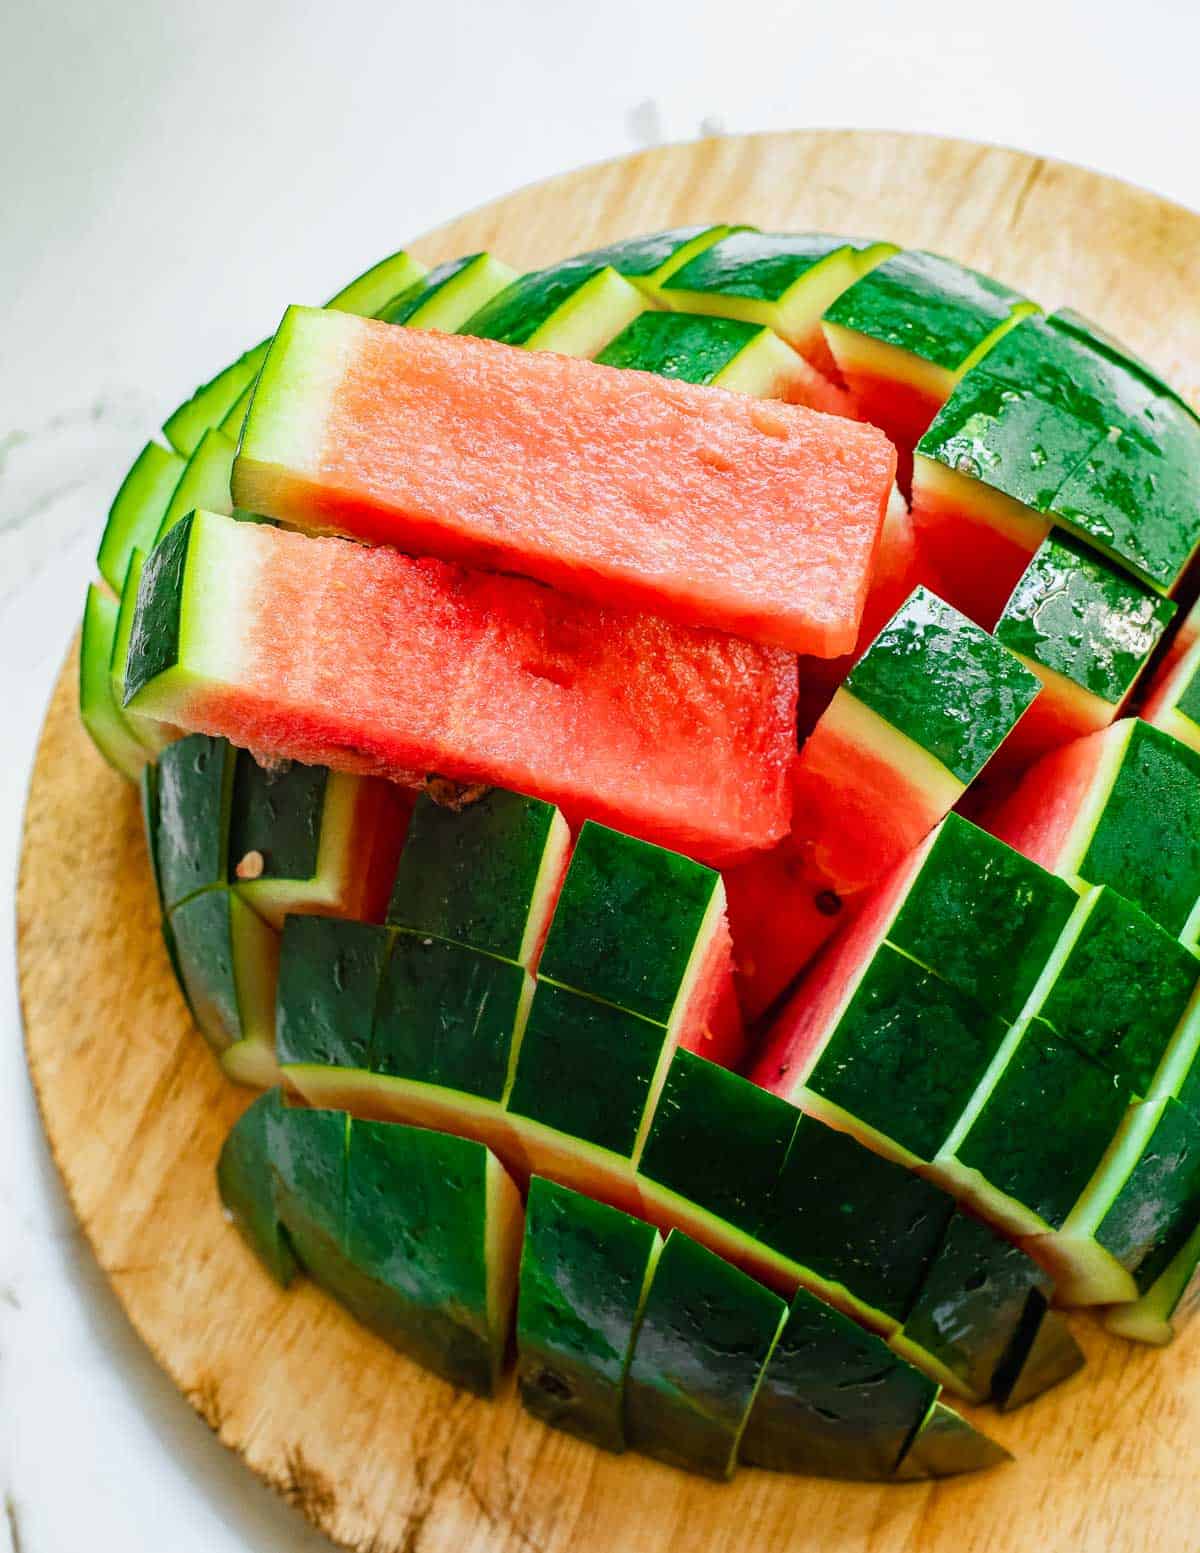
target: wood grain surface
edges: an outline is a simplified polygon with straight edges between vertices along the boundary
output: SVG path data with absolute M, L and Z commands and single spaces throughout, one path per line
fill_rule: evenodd
M 1165 1353 L 1117 1343 L 1085 1319 L 1076 1325 L 1091 1362 L 1083 1375 L 1018 1415 L 980 1421 L 1018 1455 L 1016 1464 L 969 1480 L 885 1488 L 782 1478 L 746 1469 L 731 1487 L 712 1486 L 632 1456 L 612 1459 L 524 1417 L 511 1391 L 492 1405 L 458 1394 L 370 1337 L 310 1285 L 278 1293 L 222 1217 L 212 1177 L 220 1142 L 249 1097 L 223 1083 L 173 988 L 161 946 L 135 794 L 100 762 L 77 723 L 73 653 L 49 707 L 28 801 L 18 907 L 20 976 L 29 1063 L 53 1153 L 94 1252 L 143 1339 L 220 1438 L 336 1541 L 365 1553 L 724 1553 L 818 1548 L 827 1553 L 1192 1553 L 1200 1546 L 1200 1324 Z M 844 132 L 730 137 L 653 150 L 522 190 L 440 229 L 413 246 L 429 262 L 484 247 L 525 268 L 614 237 L 688 221 L 729 220 L 783 228 L 824 228 L 934 248 L 992 272 L 1049 306 L 1070 303 L 1105 324 L 1195 398 L 1200 396 L 1200 219 L 1152 195 L 1080 169 L 969 143 L 893 134 Z

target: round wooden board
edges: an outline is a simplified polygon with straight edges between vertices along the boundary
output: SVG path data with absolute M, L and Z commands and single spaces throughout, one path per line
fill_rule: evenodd
M 48 712 L 29 795 L 18 903 L 20 975 L 29 1062 L 53 1152 L 93 1250 L 146 1343 L 222 1440 L 339 1543 L 366 1553 L 531 1553 L 821 1549 L 826 1553 L 1074 1553 L 1195 1548 L 1200 1542 L 1200 1329 L 1163 1354 L 1114 1342 L 1087 1321 L 1077 1323 L 1091 1363 L 1085 1374 L 1019 1415 L 981 1420 L 1019 1459 L 1004 1470 L 941 1484 L 878 1488 L 743 1472 L 731 1487 L 712 1486 L 635 1457 L 609 1458 L 525 1418 L 511 1393 L 492 1405 L 455 1393 L 369 1336 L 309 1285 L 278 1293 L 222 1218 L 212 1175 L 221 1139 L 248 1099 L 221 1080 L 171 983 L 160 940 L 135 794 L 101 763 L 78 726 L 74 659 L 64 669 Z M 522 190 L 444 227 L 415 246 L 429 262 L 485 247 L 526 268 L 611 238 L 675 224 L 719 219 L 876 235 L 945 252 L 1002 277 L 1049 306 L 1069 302 L 1109 326 L 1195 398 L 1200 378 L 1200 313 L 1194 298 L 1200 219 L 1152 195 L 1077 168 L 969 143 L 892 134 L 845 132 L 732 137 L 652 150 Z

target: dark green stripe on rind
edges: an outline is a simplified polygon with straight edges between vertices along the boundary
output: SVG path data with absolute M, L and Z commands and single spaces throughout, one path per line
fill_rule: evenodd
M 242 1018 L 235 964 L 236 910 L 248 911 L 225 887 L 215 887 L 192 896 L 170 914 L 170 926 L 185 994 L 194 1019 L 211 1048 L 219 1055 L 242 1036 Z
M 98 569 L 115 593 L 121 591 L 132 551 L 137 548 L 149 551 L 154 542 L 160 521 L 184 469 L 184 460 L 152 440 L 145 446 L 126 476 L 111 507 L 97 556 Z
M 1176 400 L 1194 416 L 1198 412 L 1148 363 L 1115 337 L 1074 309 L 1064 308 L 1055 311 L 1051 316 L 1052 323 L 1058 328 L 1081 339 L 1092 348 L 1108 356 L 1116 363 L 1137 373 L 1155 393 L 1160 393 Z
M 1037 695 L 1041 681 L 991 636 L 923 587 L 916 589 L 848 675 L 843 685 L 854 697 L 933 756 L 960 781 L 970 783 Z
M 691 292 L 726 295 L 767 302 L 776 302 L 811 270 L 837 252 L 870 248 L 870 242 L 825 234 L 775 234 L 744 230 L 729 234 L 690 260 L 663 284 L 665 292 Z
M 1055 1229 L 1061 1227 L 1087 1185 L 1119 1127 L 1132 1097 L 1130 1089 L 1089 1057 L 1034 1018 L 956 1152 L 958 1160 Z
M 349 1266 L 343 1250 L 349 1117 L 340 1111 L 293 1108 L 280 1104 L 265 1109 L 264 1116 L 267 1150 L 270 1161 L 275 1208 L 293 1250 L 304 1271 L 335 1293 Z
M 543 324 L 584 286 L 608 266 L 585 259 L 566 261 L 550 268 L 521 276 L 476 312 L 458 332 L 477 337 L 491 339 L 516 346 L 525 345 Z
M 1091 884 L 1108 884 L 1138 905 L 1171 934 L 1179 934 L 1200 894 L 1200 755 L 1166 733 L 1137 720 L 1131 727 L 1123 756 L 1077 873 Z
M 382 321 L 398 325 L 407 325 L 416 312 L 423 307 L 447 285 L 483 255 L 476 253 L 452 260 L 435 267 L 387 304 L 377 315 Z
M 765 332 L 763 326 L 737 320 L 681 313 L 646 312 L 629 324 L 596 358 L 598 363 L 620 368 L 644 370 L 661 376 L 703 385 L 711 383 L 756 338 Z
M 124 705 L 128 707 L 141 690 L 178 663 L 184 580 L 194 518 L 189 515 L 179 522 L 150 555 L 143 570 L 138 592 L 137 609 L 131 635 L 125 686 Z
M 806 1081 L 805 1091 L 841 1109 L 920 1159 L 931 1160 L 946 1141 L 1003 1040 L 1006 1028 L 1001 1021 L 885 943 L 879 948 Z
M 652 1276 L 628 1374 L 626 1397 L 626 1429 L 629 1446 L 673 1465 L 720 1480 L 733 1475 L 740 1438 L 762 1374 L 786 1314 L 783 1301 L 705 1248 L 675 1230 L 668 1238 Z
M 540 980 L 531 1005 L 507 1109 L 512 1113 L 628 1158 L 633 1154 L 668 1038 L 663 1026 Z
M 1079 899 L 1071 886 L 953 812 L 947 817 L 887 931 L 887 940 L 983 1007 L 1011 1019 L 1021 1010 Z
M 623 276 L 632 279 L 666 278 L 684 255 L 694 248 L 699 239 L 709 237 L 714 242 L 731 230 L 726 225 L 681 227 L 616 242 L 578 256 L 571 262 L 610 266 Z
M 1030 1338 L 1023 1342 L 1020 1335 L 997 1374 L 993 1389 L 993 1397 L 1000 1411 L 1010 1412 L 1036 1399 L 1083 1368 L 1085 1357 L 1064 1318 L 1035 1297 L 1026 1309 L 1025 1326 Z
M 996 1378 L 1009 1354 L 1032 1336 L 1024 1331 L 1027 1308 L 1032 1304 L 1040 1318 L 1052 1283 L 1023 1250 L 1012 1244 L 988 1226 L 959 1211 L 951 1216 L 922 1286 L 906 1318 L 901 1334 L 906 1343 L 929 1355 L 969 1393 L 982 1400 L 992 1395 Z
M 785 1325 L 769 1361 L 738 1452 L 744 1463 L 773 1470 L 848 1479 L 885 1479 L 892 1474 L 907 1443 L 927 1415 L 939 1392 L 937 1384 L 888 1349 L 885 1343 L 802 1289 L 795 1296 Z
M 782 1170 L 799 1116 L 795 1107 L 735 1074 L 682 1049 L 673 1056 L 639 1164 L 639 1178 L 684 1198 L 748 1236 L 760 1237 L 774 1188 Z
M 954 1209 L 954 1199 L 943 1189 L 863 1146 L 851 1137 L 805 1115 L 800 1120 L 767 1208 L 760 1237 L 786 1259 L 851 1293 L 859 1303 L 898 1326 L 904 1322 L 923 1283 Z
M 444 940 L 397 932 L 382 976 L 371 1041 L 369 1070 L 380 1075 L 440 1086 L 498 1102 L 503 1097 L 525 1017 L 526 974 L 520 966 Z
M 381 982 L 393 938 L 386 929 L 371 924 L 312 916 L 288 916 L 284 922 L 276 1012 L 276 1047 L 279 1064 L 300 1064 L 364 1070 L 369 1067 L 373 1026 Z
M 889 258 L 845 291 L 825 313 L 826 321 L 871 338 L 955 373 L 976 350 L 1011 317 L 1014 309 L 1027 303 L 1024 297 L 999 282 L 938 255 L 921 251 L 908 251 Z
M 1145 1095 L 1200 976 L 1200 961 L 1139 909 L 1106 886 L 1097 893 L 1094 904 L 1038 1010 L 1039 1018 L 1114 1074 L 1135 1093 Z
M 718 874 L 684 856 L 622 834 L 589 821 L 580 831 L 540 963 L 539 976 L 664 1024 L 670 1019 L 720 879 Z
M 198 890 L 228 880 L 227 866 L 229 818 L 235 751 L 224 739 L 195 733 L 167 747 L 159 759 L 157 856 L 164 906 L 169 911 Z
M 287 1288 L 298 1270 L 295 1256 L 277 1213 L 269 1152 L 268 1117 L 282 1109 L 282 1091 L 274 1088 L 256 1099 L 233 1126 L 222 1147 L 217 1166 L 217 1183 L 221 1199 L 247 1244 L 277 1283 Z
M 1147 1291 L 1181 1251 L 1200 1216 L 1200 1122 L 1175 1100 L 1167 1099 L 1150 1138 L 1097 1227 L 1094 1238 L 1132 1274 L 1140 1294 Z
M 556 808 L 541 800 L 495 788 L 458 813 L 422 795 L 415 806 L 395 878 L 388 913 L 388 923 L 440 937 L 513 960 L 519 960 L 539 878 L 555 828 Z
M 1013 652 L 1063 676 L 1113 706 L 1119 705 L 1148 661 L 1176 607 L 1065 534 L 1052 532 L 1037 551 L 1010 597 L 995 627 L 996 640 Z
M 305 880 L 316 874 L 325 798 L 331 774 L 327 767 L 288 762 L 281 766 L 263 767 L 245 750 L 236 753 L 229 826 L 229 874 L 232 878 L 239 862 L 253 851 L 263 859 L 262 873 L 254 877 Z
M 517 1314 L 518 1386 L 525 1409 L 547 1423 L 611 1451 L 624 1450 L 624 1384 L 642 1301 L 660 1244 L 656 1230 L 636 1218 L 536 1176 L 529 1187 Z

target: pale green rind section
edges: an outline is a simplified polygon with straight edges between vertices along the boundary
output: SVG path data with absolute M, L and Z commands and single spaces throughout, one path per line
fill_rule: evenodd
M 126 476 L 111 507 L 97 555 L 97 565 L 101 575 L 115 593 L 121 592 L 133 548 L 150 549 L 163 514 L 183 473 L 185 462 L 179 455 L 152 441 L 146 445 Z
M 1186 1244 L 1154 1284 L 1137 1300 L 1127 1304 L 1115 1306 L 1107 1312 L 1104 1323 L 1108 1331 L 1127 1339 L 1160 1346 L 1169 1343 L 1200 1307 L 1200 1224 Z
M 525 343 L 525 349 L 550 350 L 562 354 L 589 359 L 597 354 L 647 307 L 645 297 L 636 287 L 610 267 L 601 271 L 585 283 L 536 330 Z
M 146 560 L 145 554 L 138 548 L 131 552 L 126 577 L 122 588 L 115 631 L 112 640 L 108 670 L 111 698 L 118 709 L 123 705 L 125 676 L 134 621 L 140 580 Z M 123 715 L 129 730 L 151 757 L 157 754 L 177 737 L 173 727 L 149 717 L 125 709 Z
M 412 328 L 456 332 L 483 306 L 518 278 L 518 272 L 489 253 L 481 253 L 470 259 L 442 284 L 436 284 L 437 270 L 431 271 L 409 290 L 418 293 L 423 286 L 429 288 L 425 295 L 413 297 L 408 306 L 413 309 L 397 319 L 389 316 L 390 308 L 383 311 L 384 320 Z M 402 296 L 395 301 L 403 308 L 406 297 Z
M 90 738 L 106 761 L 125 778 L 136 781 L 149 753 L 136 737 L 119 704 L 113 697 L 109 668 L 118 621 L 119 604 L 100 584 L 92 583 L 87 590 L 80 647 L 79 670 L 79 701 L 81 718 Z
M 187 464 L 161 518 L 154 540 L 158 542 L 189 512 L 200 509 L 216 512 L 228 516 L 233 514 L 230 480 L 236 449 L 235 445 L 221 430 L 210 430 L 204 434 Z

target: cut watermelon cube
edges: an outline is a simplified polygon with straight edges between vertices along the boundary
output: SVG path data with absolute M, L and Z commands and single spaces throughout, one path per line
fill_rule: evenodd
M 1200 1223 L 1198 1223 L 1183 1247 L 1149 1288 L 1135 1301 L 1114 1307 L 1107 1312 L 1105 1324 L 1109 1331 L 1128 1339 L 1159 1345 L 1167 1344 L 1200 1308 Z
M 389 958 L 393 934 L 379 925 L 333 918 L 298 916 L 285 920 L 281 946 L 276 1019 L 277 1057 L 287 1084 L 315 1106 L 349 1106 L 349 1083 L 369 1074 L 373 1028 L 383 974 Z M 341 1096 L 335 1099 L 335 1086 L 342 1085 Z
M 1109 885 L 1131 900 L 1171 934 L 1196 942 L 1188 918 L 1200 896 L 1200 755 L 1160 730 L 1135 719 L 1126 719 L 1050 753 L 1030 767 L 1013 793 L 986 818 L 989 830 L 1028 856 L 1064 878 Z
M 754 397 L 780 399 L 835 414 L 851 415 L 853 407 L 848 397 L 766 326 L 706 315 L 646 312 L 622 331 L 595 359 L 602 365 L 647 371 L 672 379 L 748 393 Z
M 991 1013 L 884 941 L 865 956 L 853 931 L 829 946 L 775 1023 L 754 1069 L 755 1081 L 800 1105 L 805 1111 L 869 1141 L 871 1146 L 906 1164 L 932 1160 L 942 1148 L 1004 1039 L 1006 1026 Z
M 163 909 L 169 913 L 188 897 L 209 886 L 228 882 L 228 844 L 230 807 L 232 799 L 235 753 L 223 739 L 198 734 L 179 740 L 164 751 L 158 763 L 157 796 L 157 837 L 153 848 Z
M 739 1445 L 765 1368 L 786 1319 L 787 1308 L 778 1297 L 679 1231 L 671 1231 L 653 1271 L 629 1368 L 626 1390 L 626 1429 L 629 1446 L 668 1463 L 719 1480 L 731 1478 L 736 1467 Z
M 955 1205 L 946 1190 L 870 1150 L 846 1133 L 834 1130 L 812 1116 L 802 1116 L 795 1129 L 786 1160 L 769 1199 L 761 1237 L 774 1253 L 780 1269 L 772 1284 L 788 1292 L 798 1284 L 806 1286 L 874 1330 L 890 1337 L 902 1327 L 926 1278 Z
M 395 875 L 387 917 L 389 924 L 459 943 L 534 968 L 565 876 L 571 840 L 564 818 L 552 804 L 495 788 L 459 812 L 435 802 L 426 794 L 418 798 Z
M 591 359 L 648 305 L 643 294 L 611 265 L 585 257 L 518 277 L 476 311 L 459 328 L 459 333 L 529 349 Z
M 520 1273 L 516 1328 L 519 1392 L 526 1410 L 547 1423 L 608 1450 L 619 1452 L 625 1448 L 624 1409 L 625 1382 L 641 1308 L 663 1244 L 657 1230 L 635 1218 L 536 1176 L 530 1181 Z
M 894 468 L 895 452 L 877 430 L 792 406 L 764 406 L 742 396 L 533 352 L 295 307 L 285 317 L 259 381 L 233 475 L 236 504 L 292 524 L 524 573 L 591 598 L 826 656 L 853 647 Z
M 691 859 L 590 822 L 580 830 L 539 964 L 540 978 L 602 1000 L 667 1028 L 672 1042 L 709 1055 L 731 1058 L 740 1054 L 740 1027 L 723 1027 L 714 1016 L 726 1013 L 732 978 L 732 955 L 721 875 Z
M 121 593 L 133 549 L 148 552 L 153 546 L 161 520 L 185 467 L 185 459 L 152 441 L 144 447 L 123 481 L 110 510 L 97 555 L 97 565 L 101 575 L 115 594 Z
M 391 1123 L 356 1119 L 350 1122 L 346 1166 L 344 1252 L 350 1277 L 336 1281 L 330 1290 L 354 1315 L 394 1346 L 455 1385 L 482 1396 L 494 1395 L 502 1375 L 511 1334 L 523 1225 L 521 1195 L 495 1157 L 478 1142 Z
M 1017 655 L 1043 682 L 1038 698 L 1004 747 L 1005 762 L 1024 764 L 1051 749 L 1106 726 L 1116 717 L 1176 610 L 1174 605 L 1063 533 L 1050 533 L 1030 562 L 995 624 L 994 638 Z
M 1023 1368 L 1048 1314 L 1052 1283 L 1026 1252 L 977 1219 L 957 1209 L 946 1226 L 944 1236 L 900 1332 L 892 1338 L 892 1347 L 932 1373 L 947 1375 L 956 1391 L 979 1401 L 997 1396 L 997 1387 L 1008 1397 L 1016 1384 L 1007 1378 Z M 1026 1400 L 1032 1388 L 1032 1370 L 1025 1380 Z M 1076 1345 L 1074 1371 L 1084 1360 Z M 1062 1362 L 1055 1366 L 1055 1379 L 1064 1378 Z
M 286 915 L 302 913 L 349 917 L 378 923 L 383 917 L 411 809 L 411 796 L 388 781 L 296 764 L 261 766 L 249 753 L 237 752 L 229 814 L 229 877 L 242 897 L 279 930 Z
M 662 1228 L 681 1228 L 746 1271 L 768 1283 L 776 1282 L 777 1259 L 764 1256 L 762 1247 L 771 1197 L 782 1171 L 800 1115 L 793 1106 L 744 1079 L 689 1052 L 677 1051 L 672 1059 L 639 1162 L 638 1185 L 643 1215 Z M 782 1291 L 790 1294 L 795 1282 L 786 1278 Z
M 1160 593 L 1172 590 L 1200 542 L 1200 426 L 1175 398 L 1158 392 L 1133 365 L 1094 348 L 1073 328 L 1055 317 L 1023 319 L 964 377 L 917 447 L 914 472 L 914 517 L 923 541 L 953 600 L 976 619 L 992 620 L 1052 525 L 1063 525 Z
M 230 1080 L 262 1088 L 279 1081 L 275 1055 L 275 998 L 280 940 L 273 930 L 229 888 L 217 885 L 190 896 L 169 913 L 170 943 L 186 1001 L 199 1028 Z
M 667 1027 L 546 981 L 538 981 L 506 1105 L 506 1117 L 517 1132 L 528 1169 L 628 1211 L 642 1212 L 635 1172 L 675 1047 Z
M 243 747 L 339 769 L 413 780 L 412 772 L 434 771 L 463 782 L 485 781 L 560 803 L 570 815 L 595 817 L 716 862 L 772 844 L 787 829 L 787 785 L 794 753 L 795 664 L 786 653 L 567 600 L 535 584 L 234 521 L 203 512 L 179 524 L 150 558 L 142 581 L 126 688 L 126 707 L 136 713 L 224 734 Z
M 936 1382 L 890 1351 L 881 1340 L 801 1288 L 792 1301 L 786 1323 L 768 1363 L 738 1451 L 741 1462 L 773 1470 L 848 1479 L 884 1479 L 892 1475 L 910 1438 L 916 1433 L 941 1389 Z
M 412 328 L 433 328 L 448 332 L 455 332 L 496 295 L 516 279 L 516 271 L 487 253 L 477 253 L 436 266 L 374 314 L 383 321 Z
M 795 767 L 793 841 L 823 874 L 828 888 L 841 897 L 874 885 L 927 835 L 959 798 L 1030 705 L 1039 688 L 1037 678 L 985 632 L 923 588 L 917 590 L 859 660 L 804 745 Z
M 878 426 L 909 455 L 965 371 L 988 354 L 989 349 L 1024 316 L 1037 311 L 1037 306 L 997 281 L 936 254 L 917 250 L 895 254 L 857 280 L 832 303 L 823 319 L 824 334 L 840 374 L 854 396 L 860 416 Z
M 217 1184 L 223 1206 L 251 1250 L 280 1287 L 289 1287 L 299 1267 L 276 1210 L 269 1151 L 269 1119 L 282 1108 L 282 1090 L 275 1088 L 256 1098 L 232 1127 L 222 1147 L 217 1163 Z
M 897 251 L 894 245 L 820 234 L 775 234 L 737 229 L 703 250 L 671 275 L 659 291 L 660 301 L 674 310 L 735 318 L 769 326 L 821 370 L 835 370 L 820 324 L 824 312 L 850 285 Z

